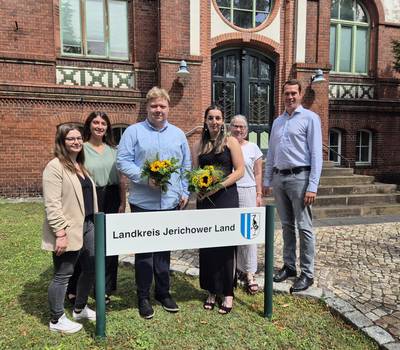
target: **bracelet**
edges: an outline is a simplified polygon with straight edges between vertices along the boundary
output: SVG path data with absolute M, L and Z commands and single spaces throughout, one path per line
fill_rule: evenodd
M 58 238 L 63 238 L 67 236 L 66 232 L 64 235 L 60 236 L 56 236 L 56 240 Z
M 256 195 L 261 195 L 262 197 L 262 192 L 256 192 Z

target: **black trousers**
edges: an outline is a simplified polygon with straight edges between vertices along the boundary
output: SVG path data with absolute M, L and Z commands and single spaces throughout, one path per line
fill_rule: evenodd
M 99 212 L 103 212 L 106 214 L 113 213 L 117 213 L 120 205 L 120 192 L 119 185 L 109 185 L 104 187 L 96 187 L 98 207 Z M 114 256 L 106 256 L 105 267 L 105 291 L 108 296 L 116 290 L 117 286 L 118 262 L 118 255 Z M 78 262 L 75 266 L 74 272 L 68 283 L 67 294 L 77 294 L 77 283 L 82 270 L 80 264 L 79 259 Z
M 160 252 L 135 254 L 135 274 L 138 299 L 148 299 L 150 296 L 150 289 L 152 284 L 153 276 L 154 274 L 155 284 L 155 297 L 161 299 L 169 296 L 170 282 L 170 251 L 164 251 Z M 153 210 L 147 210 L 136 206 L 130 203 L 131 212 L 156 212 Z M 177 210 L 180 208 L 178 207 L 170 210 Z

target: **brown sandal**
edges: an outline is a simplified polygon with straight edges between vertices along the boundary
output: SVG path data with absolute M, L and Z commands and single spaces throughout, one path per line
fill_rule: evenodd
M 247 293 L 252 294 L 250 295 L 255 295 L 259 290 L 259 286 L 255 280 L 253 275 L 252 277 L 247 279 L 246 283 L 246 287 Z

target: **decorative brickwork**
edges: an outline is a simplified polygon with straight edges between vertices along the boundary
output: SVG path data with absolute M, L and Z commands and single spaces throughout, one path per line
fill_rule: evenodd
M 112 70 L 76 67 L 56 66 L 56 76 L 57 84 L 64 85 L 82 86 L 112 88 L 130 89 L 134 87 L 133 71 Z
M 355 84 L 335 83 L 331 83 L 329 86 L 329 98 L 332 99 L 374 99 L 374 91 L 375 85 L 371 84 L 372 85 L 359 85 Z

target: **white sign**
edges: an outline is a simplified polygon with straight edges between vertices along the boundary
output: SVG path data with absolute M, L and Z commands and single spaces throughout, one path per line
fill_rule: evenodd
M 255 207 L 253 208 L 240 208 L 170 211 L 158 211 L 141 213 L 111 214 L 106 214 L 106 255 L 112 255 L 164 251 L 224 246 L 234 246 L 261 243 L 265 243 L 265 207 Z

